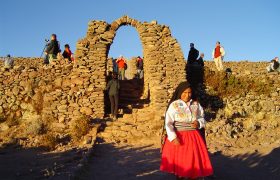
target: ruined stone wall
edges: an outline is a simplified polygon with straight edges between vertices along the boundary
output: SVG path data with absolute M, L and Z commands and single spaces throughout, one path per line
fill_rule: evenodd
M 154 21 L 150 23 L 145 22 L 143 23 L 125 16 L 124 16 L 109 24 L 103 21 L 93 21 L 89 22 L 86 37 L 78 41 L 77 45 L 76 56 L 78 63 L 73 71 L 78 75 L 87 77 L 86 81 L 93 85 L 93 91 L 98 98 L 91 105 L 95 115 L 100 116 L 105 115 L 102 106 L 104 103 L 104 89 L 106 85 L 106 77 L 104 72 L 106 72 L 106 62 L 110 48 L 119 27 L 123 25 L 130 25 L 136 28 L 143 48 L 144 64 L 144 97 L 150 97 L 150 106 L 157 108 L 163 113 L 162 109 L 167 106 L 167 102 L 177 84 L 181 81 L 186 80 L 185 68 L 185 61 L 179 44 L 171 35 L 171 33 L 168 27 L 164 25 L 159 25 Z

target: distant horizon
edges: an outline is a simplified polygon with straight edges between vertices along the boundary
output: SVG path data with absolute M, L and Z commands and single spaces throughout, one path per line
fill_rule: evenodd
M 261 62 L 270 62 L 273 58 L 269 60 L 259 60 L 255 61 L 245 60 L 226 60 L 222 61 L 226 63 L 227 62 L 252 62 L 256 63 Z M 29 59 L 34 58 L 41 58 L 39 57 L 35 57 L 29 56 L 23 57 L 25 56 L 11 56 L 14 58 L 31 58 Z M 136 58 L 138 56 L 133 56 L 129 58 L 128 58 L 124 56 L 125 59 L 128 60 L 132 60 L 132 58 Z M 212 59 L 204 59 L 204 62 L 212 62 L 210 61 L 214 62 L 214 60 Z M 7 57 L 5 56 L 0 56 L 0 59 Z M 108 56 L 108 58 L 117 58 L 119 57 L 114 57 Z M 186 57 L 185 60 L 186 61 L 187 61 Z M 41 57 L 42 59 L 44 58 L 42 57 Z M 142 55 L 141 57 L 143 57 Z

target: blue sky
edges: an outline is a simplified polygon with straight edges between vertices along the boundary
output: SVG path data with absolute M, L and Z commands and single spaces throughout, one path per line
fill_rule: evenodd
M 280 25 L 279 21 L 280 15 L 280 0 L 274 0 L 172 0 L 174 1 L 163 0 L 78 0 L 1 0 L 0 5 L 0 56 L 5 56 L 10 53 L 13 56 L 32 57 L 36 57 L 40 56 L 44 46 L 44 39 L 49 37 L 51 33 L 56 33 L 63 49 L 63 45 L 66 43 L 70 44 L 72 51 L 75 50 L 76 43 L 78 39 L 82 38 L 86 35 L 87 23 L 91 20 L 104 20 L 110 23 L 123 15 L 127 15 L 138 20 L 149 22 L 153 20 L 157 20 L 159 24 L 164 24 L 170 26 L 173 37 L 177 39 L 180 44 L 186 59 L 189 49 L 189 43 L 193 42 L 198 50 L 205 53 L 205 59 L 210 59 L 212 50 L 217 40 L 219 40 L 226 50 L 226 55 L 225 60 L 248 60 L 253 61 L 270 60 L 276 56 L 280 56 Z M 117 57 L 121 54 L 129 58 L 133 56 L 142 55 L 142 48 L 137 31 L 132 26 L 122 26 L 118 31 L 110 50 L 109 56 Z

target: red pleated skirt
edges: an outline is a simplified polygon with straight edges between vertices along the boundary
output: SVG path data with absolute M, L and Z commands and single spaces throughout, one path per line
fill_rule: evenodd
M 180 145 L 175 145 L 166 138 L 162 153 L 162 159 L 160 167 L 160 170 L 165 172 L 172 173 L 178 176 L 190 178 L 194 178 L 203 177 L 209 176 L 213 174 L 213 169 L 211 163 L 205 143 L 200 134 L 198 130 L 192 130 L 188 131 L 180 131 L 176 132 L 177 136 L 180 141 Z

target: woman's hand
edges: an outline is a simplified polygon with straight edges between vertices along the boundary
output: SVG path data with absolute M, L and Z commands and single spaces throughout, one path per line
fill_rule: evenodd
M 179 139 L 176 137 L 175 139 L 171 141 L 174 145 L 180 145 Z
M 193 122 L 191 125 L 192 128 L 198 129 L 199 125 L 199 122 L 196 120 L 194 121 Z

